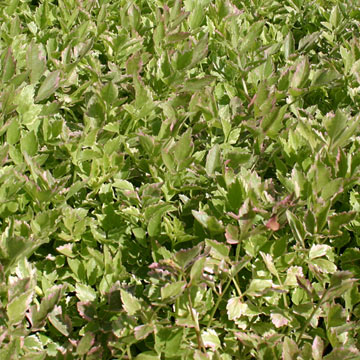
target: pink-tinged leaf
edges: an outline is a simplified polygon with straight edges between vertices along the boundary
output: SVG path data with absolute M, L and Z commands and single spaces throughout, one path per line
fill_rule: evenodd
M 146 338 L 149 335 L 154 332 L 155 328 L 153 324 L 144 324 L 146 325 L 142 325 L 135 327 L 134 331 L 135 337 L 138 340 L 142 340 Z
M 238 244 L 239 242 L 239 231 L 238 227 L 230 224 L 226 227 L 225 235 L 226 239 L 229 244 Z
M 301 279 L 304 278 L 303 271 L 303 269 L 299 266 L 292 266 L 288 268 L 287 273 L 286 279 L 284 284 L 287 286 L 298 286 L 297 276 L 298 277 Z
M 281 328 L 279 327 L 286 326 L 289 322 L 289 321 L 286 317 L 281 314 L 277 313 L 273 313 L 270 315 L 272 323 L 274 324 L 276 328 Z
M 61 306 L 55 306 L 54 310 L 49 314 L 48 318 L 51 323 L 61 334 L 65 336 L 69 336 L 72 330 L 72 324 L 69 316 L 63 314 Z
M 274 216 L 270 218 L 268 222 L 266 223 L 266 227 L 271 230 L 274 231 L 278 231 L 280 227 L 280 225 L 277 221 L 277 217 L 275 214 Z
M 40 306 L 37 307 L 36 305 L 32 306 L 28 315 L 28 318 L 31 324 L 34 329 L 38 329 L 42 327 L 43 323 L 49 314 L 54 308 L 60 299 L 62 291 L 64 287 L 62 286 L 56 286 L 49 290 L 49 294 L 42 299 Z
M 208 348 L 212 348 L 210 349 L 215 350 L 222 346 L 219 338 L 215 330 L 213 329 L 209 329 L 202 332 L 201 337 L 205 347 Z
M 287 337 L 284 340 L 282 350 L 283 348 L 282 355 L 282 359 L 285 360 L 291 360 L 296 359 L 298 354 L 299 354 L 299 350 L 297 345 L 294 340 L 290 339 L 291 338 Z
M 322 357 L 324 350 L 324 343 L 322 339 L 318 336 L 316 336 L 313 342 L 312 347 L 312 356 L 314 360 L 322 360 L 323 357 Z
M 72 243 L 67 243 L 67 244 L 57 247 L 56 250 L 62 254 L 68 257 L 74 258 L 76 256 L 73 252 L 73 248 L 74 244 Z
M 226 307 L 229 320 L 234 320 L 239 318 L 247 311 L 248 307 L 248 305 L 242 301 L 240 297 L 235 297 L 229 299 Z
M 35 101 L 39 102 L 48 98 L 58 89 L 60 82 L 60 72 L 61 71 L 57 70 L 49 74 L 43 82 L 38 91 Z
M 77 305 L 77 309 L 79 313 L 80 316 L 84 319 L 88 321 L 93 321 L 96 315 L 96 308 L 94 304 L 90 302 L 78 302 Z
M 290 86 L 295 89 L 299 89 L 303 87 L 305 84 L 309 76 L 310 68 L 309 61 L 307 57 L 304 57 L 297 66 L 294 74 L 292 78 Z

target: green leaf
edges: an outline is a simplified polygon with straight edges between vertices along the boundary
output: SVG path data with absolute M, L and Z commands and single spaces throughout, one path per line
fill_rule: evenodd
M 36 96 L 35 101 L 38 102 L 42 101 L 50 97 L 58 88 L 60 84 L 60 74 L 61 74 L 60 70 L 56 70 L 56 71 L 50 73 L 42 83 L 38 91 Z
M 30 84 L 34 84 L 38 82 L 46 70 L 46 56 L 42 46 L 32 41 L 28 47 L 26 61 L 27 59 L 27 66 L 30 71 Z
M 191 283 L 192 284 L 196 284 L 200 279 L 203 273 L 203 272 L 206 259 L 204 256 L 196 260 L 191 269 L 190 275 Z
M 356 215 L 356 212 L 342 212 L 344 213 L 339 213 L 329 217 L 329 231 L 331 235 L 335 235 L 338 234 L 341 227 L 355 219 Z
M 218 144 L 215 144 L 209 151 L 206 160 L 206 164 L 205 168 L 208 175 L 209 176 L 210 176 L 214 175 L 215 171 L 221 169 L 221 164 L 220 155 L 221 153 L 220 148 Z
M 186 68 L 191 64 L 192 60 L 192 55 L 193 51 L 191 50 L 187 51 L 181 52 L 177 52 L 175 56 L 176 62 L 176 68 L 177 70 L 181 70 Z
M 294 237 L 299 244 L 304 244 L 305 234 L 305 230 L 303 224 L 299 221 L 297 217 L 288 210 L 286 210 L 286 216 L 287 218 Z
M 77 347 L 76 351 L 79 356 L 82 356 L 86 354 L 90 349 L 94 342 L 95 338 L 94 334 L 87 332 L 80 340 L 77 346 Z
M 162 214 L 163 213 L 158 212 L 153 215 L 149 221 L 147 228 L 148 235 L 151 237 L 155 237 L 159 235 L 160 235 L 161 230 Z
M 211 232 L 211 233 L 216 234 L 222 233 L 224 230 L 222 223 L 215 218 L 214 216 L 210 216 L 203 212 L 192 210 L 192 213 L 195 218 L 200 224 Z
M 18 105 L 16 110 L 21 117 L 21 123 L 25 125 L 30 129 L 31 125 L 36 124 L 37 117 L 41 112 L 41 106 L 34 104 L 34 85 L 29 85 L 25 86 L 15 98 L 14 100 L 14 104 Z
M 165 285 L 165 286 L 161 288 L 161 298 L 164 300 L 170 297 L 175 297 L 181 294 L 184 290 L 186 286 L 186 282 L 184 281 L 178 281 Z
M 23 320 L 25 316 L 25 312 L 28 310 L 32 300 L 33 296 L 33 292 L 34 291 L 30 290 L 21 294 L 10 301 L 7 305 L 7 315 L 9 319 L 10 324 L 15 324 Z
M 330 14 L 330 16 L 329 20 L 334 29 L 336 29 L 339 25 L 342 19 L 342 15 L 338 5 L 335 5 L 332 10 Z
M 206 239 L 206 245 L 209 246 L 210 246 L 210 254 L 215 258 L 220 259 L 218 260 L 225 259 L 229 256 L 229 254 L 230 250 L 228 245 L 219 242 L 214 240 Z
M 183 134 L 179 140 L 175 145 L 173 148 L 174 153 L 174 157 L 178 163 L 179 163 L 187 159 L 191 156 L 193 149 L 194 146 L 192 142 L 191 132 L 191 128 Z
M 185 91 L 194 92 L 203 90 L 204 88 L 214 82 L 215 78 L 215 77 L 209 75 L 201 78 L 197 78 L 186 80 L 185 83 L 182 88 L 181 91 Z
M 194 8 L 191 12 L 190 14 L 189 21 L 188 20 L 191 29 L 196 29 L 200 26 L 203 21 L 204 17 L 204 6 L 201 1 L 194 3 L 196 4 Z
M 181 343 L 184 335 L 184 330 L 181 328 L 175 329 L 177 328 L 163 327 L 158 327 L 155 333 L 155 350 L 159 353 L 163 353 L 166 357 L 170 357 L 177 356 L 181 347 Z
M 60 306 L 56 306 L 52 312 L 48 315 L 48 318 L 51 323 L 61 334 L 65 336 L 69 336 L 71 332 L 72 328 L 71 327 L 71 323 L 70 319 L 66 316 L 64 318 L 62 311 L 62 307 Z
M 208 51 L 208 34 L 205 34 L 196 44 L 193 48 L 192 57 L 192 61 L 189 67 L 193 67 L 194 66 L 200 62 L 205 58 L 206 58 Z
M 141 353 L 135 357 L 135 360 L 160 360 L 160 355 L 159 355 L 154 351 L 146 351 Z
M 288 109 L 288 105 L 285 105 L 280 108 L 275 107 L 275 109 L 271 111 L 271 113 L 264 117 L 261 123 L 261 126 L 263 130 L 270 138 L 275 139 L 278 135 L 280 131 L 283 127 L 283 123 L 282 123 L 285 115 Z
M 76 290 L 76 294 L 80 301 L 87 302 L 91 302 L 95 300 L 97 296 L 96 292 L 95 291 L 91 286 L 79 283 L 75 285 Z
M 232 210 L 236 212 L 239 210 L 244 201 L 245 191 L 241 182 L 240 182 L 238 178 L 235 181 L 228 186 L 227 199 Z
M 8 144 L 13 145 L 17 143 L 20 139 L 21 134 L 20 129 L 20 125 L 17 119 L 13 119 L 10 125 L 7 130 L 7 137 L 6 137 Z
M 286 59 L 288 59 L 292 53 L 293 54 L 295 51 L 295 41 L 293 35 L 291 31 L 289 31 L 284 41 L 284 46 L 283 44 L 285 60 Z
M 200 253 L 202 248 L 201 244 L 188 249 L 179 250 L 179 251 L 175 253 L 174 258 L 175 262 L 183 269 L 185 269 Z
M 347 291 L 352 288 L 357 279 L 353 278 L 352 277 L 352 273 L 348 271 L 340 271 L 333 273 L 330 279 L 330 286 L 328 290 L 325 295 L 326 295 L 323 300 L 324 302 L 333 299 L 342 295 Z M 357 260 L 355 255 L 355 261 Z
M 311 83 L 311 87 L 323 86 L 332 82 L 335 80 L 340 78 L 340 74 L 334 70 L 318 69 L 314 74 Z
M 343 181 L 344 180 L 340 178 L 338 179 L 334 179 L 327 183 L 323 188 L 321 192 L 321 196 L 325 201 L 329 199 L 342 190 Z
M 278 272 L 275 266 L 271 255 L 270 254 L 266 254 L 260 251 L 260 254 L 262 257 L 266 266 L 272 275 L 278 277 Z
M 347 117 L 340 109 L 338 109 L 335 114 L 328 114 L 324 119 L 324 125 L 330 138 L 331 138 L 332 142 L 334 142 L 344 130 L 348 122 Z
M 132 229 L 132 231 L 135 237 L 139 242 L 142 246 L 146 247 L 147 246 L 146 235 L 146 231 L 142 228 L 139 227 L 137 228 Z
M 343 270 L 348 270 L 352 272 L 357 278 L 360 278 L 360 250 L 357 248 L 346 248 L 344 252 L 341 257 L 341 266 Z
M 263 21 L 253 23 L 249 29 L 248 28 L 247 34 L 242 40 L 240 46 L 240 51 L 242 52 L 246 52 L 255 50 L 258 45 L 258 39 L 264 28 L 265 22 Z
M 316 214 L 317 230 L 318 232 L 322 231 L 322 230 L 326 223 L 328 216 L 328 214 L 330 209 L 331 203 L 332 202 L 328 201 L 324 204 L 323 203 L 320 209 Z
M 117 88 L 112 81 L 111 81 L 102 87 L 101 91 L 101 95 L 102 97 L 108 105 L 110 105 L 117 99 L 118 95 L 118 90 Z
M 70 268 L 74 274 L 77 281 L 80 281 L 85 282 L 85 269 L 84 264 L 81 260 L 76 258 L 74 259 L 73 260 L 70 256 L 68 259 L 67 257 L 67 262 Z M 66 220 L 64 222 L 66 227 L 67 222 L 66 221 Z M 71 216 L 74 216 L 74 214 L 71 214 Z M 71 232 L 72 230 L 72 225 L 71 227 Z
M 11 48 L 8 48 L 5 55 L 2 65 L 2 78 L 3 82 L 7 82 L 8 81 L 12 78 L 15 73 L 16 68 L 16 64 Z
M 26 135 L 20 139 L 21 152 L 26 153 L 30 156 L 34 156 L 37 152 L 38 148 L 38 141 L 34 131 L 33 130 L 29 132 Z
M 273 284 L 272 280 L 264 279 L 255 279 L 251 280 L 250 284 L 246 292 L 248 295 L 253 296 L 261 296 L 267 289 L 271 288 Z
M 324 259 L 317 259 L 319 258 L 311 260 L 311 264 L 313 265 L 322 272 L 324 273 L 328 273 L 332 274 L 336 272 L 337 268 L 335 264 L 332 262 L 328 260 Z
M 327 323 L 327 328 L 341 326 L 345 324 L 346 322 L 346 313 L 344 308 L 339 304 L 332 304 L 328 311 L 327 318 L 326 317 Z
M 239 228 L 236 226 L 229 224 L 228 224 L 226 228 L 225 236 L 228 243 L 231 244 L 236 244 L 240 242 L 239 237 Z
M 307 50 L 311 49 L 314 44 L 318 39 L 319 38 L 321 33 L 320 31 L 316 31 L 301 38 L 298 45 L 298 50 L 309 51 Z
M 120 291 L 121 295 L 121 299 L 125 310 L 129 315 L 134 315 L 137 311 L 141 310 L 141 304 L 139 300 L 131 294 L 128 292 L 122 289 Z
M 326 245 L 313 245 L 310 250 L 309 253 L 309 258 L 310 260 L 327 255 L 328 253 L 332 251 L 330 246 Z

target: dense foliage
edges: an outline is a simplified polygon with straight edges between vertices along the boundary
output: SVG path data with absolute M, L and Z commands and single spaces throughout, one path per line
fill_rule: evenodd
M 0 359 L 200 359 L 335 359 L 360 359 L 360 193 L 360 114 L 360 12 L 356 1 L 300 0 L 13 0 L 0 3 L 0 228 Z

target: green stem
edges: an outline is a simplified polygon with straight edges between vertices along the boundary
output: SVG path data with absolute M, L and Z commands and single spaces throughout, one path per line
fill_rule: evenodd
M 328 288 L 323 294 L 318 303 L 311 313 L 309 317 L 304 324 L 301 329 L 300 333 L 297 338 L 296 341 L 296 342 L 298 345 L 304 333 L 311 321 L 315 314 L 318 310 L 322 304 L 323 301 L 328 291 Z
M 189 304 L 189 309 L 192 319 L 193 320 L 195 325 L 195 329 L 198 345 L 198 349 L 206 353 L 206 349 L 204 345 L 201 337 L 200 328 L 198 321 L 195 317 L 194 313 L 193 312 L 193 308 L 192 304 L 191 295 L 189 290 L 188 288 L 187 292 Z
M 130 347 L 130 345 L 127 346 L 127 351 L 128 359 L 131 360 L 132 358 Z
M 223 297 L 223 296 L 226 292 L 232 281 L 232 277 L 227 283 L 222 293 L 220 294 L 214 307 L 211 314 L 210 319 L 207 326 L 210 327 L 211 324 L 213 320 L 214 316 L 221 301 Z
M 238 293 L 239 297 L 242 297 L 242 293 L 239 285 L 235 277 L 232 277 L 232 282 L 233 280 L 236 289 Z

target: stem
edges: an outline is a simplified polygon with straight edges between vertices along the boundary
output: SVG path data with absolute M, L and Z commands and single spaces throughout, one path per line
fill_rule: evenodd
M 323 301 L 328 291 L 328 289 L 324 291 L 324 292 L 318 303 L 311 313 L 309 317 L 304 324 L 301 329 L 300 333 L 297 338 L 296 340 L 296 344 L 300 344 L 299 343 L 306 329 L 310 323 L 315 314 L 322 304 Z
M 193 322 L 194 320 L 195 325 L 195 329 L 198 345 L 198 349 L 206 353 L 206 350 L 201 337 L 199 324 L 197 318 L 196 320 L 195 316 L 193 312 L 193 309 L 191 297 L 189 289 L 188 288 L 187 292 L 189 304 L 189 308 L 191 315 Z
M 211 314 L 210 319 L 207 326 L 210 327 L 211 324 L 213 320 L 215 314 L 224 294 L 225 294 L 232 281 L 232 279 L 230 279 L 226 285 L 224 290 L 219 296 Z
M 131 360 L 132 358 L 130 347 L 128 344 L 127 349 L 127 351 L 128 359 Z
M 236 289 L 238 293 L 239 297 L 242 297 L 242 293 L 238 283 L 235 277 L 232 277 L 232 282 L 233 280 Z
M 283 295 L 283 299 L 285 307 L 287 308 L 288 306 L 286 295 L 286 293 L 281 294 Z M 283 289 L 283 284 L 279 275 L 278 276 L 278 273 L 276 277 L 282 289 Z
M 240 253 L 241 247 L 241 243 L 238 243 L 236 248 L 235 261 L 236 262 L 240 261 L 239 260 Z

